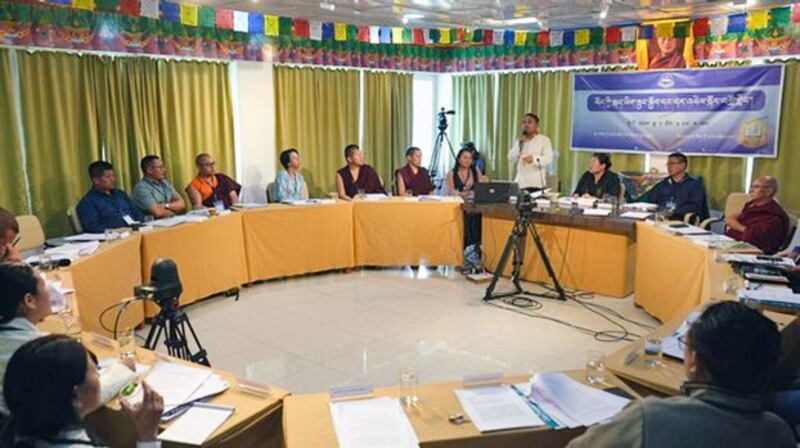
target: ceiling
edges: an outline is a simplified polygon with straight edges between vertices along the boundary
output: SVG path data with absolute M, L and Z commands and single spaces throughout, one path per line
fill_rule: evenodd
M 390 26 L 401 26 L 426 28 L 463 26 L 473 28 L 563 29 L 636 23 L 648 20 L 687 17 L 698 17 L 731 14 L 753 8 L 792 3 L 791 1 L 741 0 L 728 1 L 698 0 L 681 1 L 677 0 L 439 0 L 195 0 L 199 3 L 222 8 L 330 22 Z M 531 18 L 538 18 L 542 23 L 515 23 L 508 20 Z M 608 12 L 605 20 L 601 20 L 601 13 L 605 8 Z

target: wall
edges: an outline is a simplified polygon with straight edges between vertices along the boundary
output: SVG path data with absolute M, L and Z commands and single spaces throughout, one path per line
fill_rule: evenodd
M 275 121 L 274 113 L 275 107 L 272 55 L 268 47 L 265 50 L 265 62 L 254 62 L 238 61 L 231 64 L 231 73 L 234 107 L 235 141 L 237 164 L 237 180 L 243 185 L 243 202 L 266 202 L 266 185 L 274 180 L 276 174 Z

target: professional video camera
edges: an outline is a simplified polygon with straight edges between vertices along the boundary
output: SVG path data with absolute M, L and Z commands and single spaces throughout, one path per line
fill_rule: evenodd
M 448 123 L 446 115 L 455 115 L 456 112 L 453 110 L 446 111 L 442 106 L 441 111 L 437 113 L 438 126 L 439 132 L 445 132 L 448 127 Z

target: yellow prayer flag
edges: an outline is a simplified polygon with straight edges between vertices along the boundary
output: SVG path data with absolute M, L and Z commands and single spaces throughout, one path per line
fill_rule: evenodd
M 663 22 L 655 24 L 655 29 L 656 37 L 660 38 L 663 37 L 674 37 L 674 22 Z
M 392 28 L 392 43 L 397 44 L 402 44 L 403 42 L 403 28 L 399 27 L 396 27 Z
M 590 33 L 589 29 L 580 29 L 575 31 L 575 46 L 583 46 L 588 44 L 590 39 Z
M 755 11 L 751 11 L 748 16 L 748 25 L 749 29 L 753 30 L 757 30 L 767 28 L 769 21 L 769 12 L 768 8 L 763 10 Z
M 180 19 L 182 24 L 192 26 L 198 26 L 198 12 L 199 8 L 197 4 L 181 3 L 180 6 Z
M 449 44 L 450 42 L 450 29 L 448 28 L 440 28 L 440 39 L 439 43 L 444 44 Z
M 347 39 L 347 25 L 342 23 L 335 23 L 335 29 L 334 27 L 335 35 L 335 40 L 338 41 L 346 41 Z
M 73 0 L 72 3 L 72 7 L 78 9 L 90 10 L 94 10 L 95 8 L 95 1 L 93 0 Z
M 271 15 L 265 15 L 264 20 L 265 18 L 265 34 L 269 36 L 277 36 L 280 34 L 279 29 L 279 17 Z
M 527 31 L 522 30 L 522 31 L 518 30 L 516 31 L 515 32 L 515 37 L 514 42 L 515 46 L 524 46 L 526 42 L 527 36 Z

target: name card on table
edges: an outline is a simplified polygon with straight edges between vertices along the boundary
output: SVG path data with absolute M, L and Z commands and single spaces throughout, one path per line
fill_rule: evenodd
M 503 383 L 503 378 L 504 376 L 502 372 L 492 372 L 488 373 L 465 375 L 463 378 L 463 388 L 469 388 L 484 387 L 504 384 Z
M 374 393 L 374 387 L 370 384 L 358 384 L 354 385 L 331 387 L 329 391 L 331 401 L 337 401 L 371 397 Z

